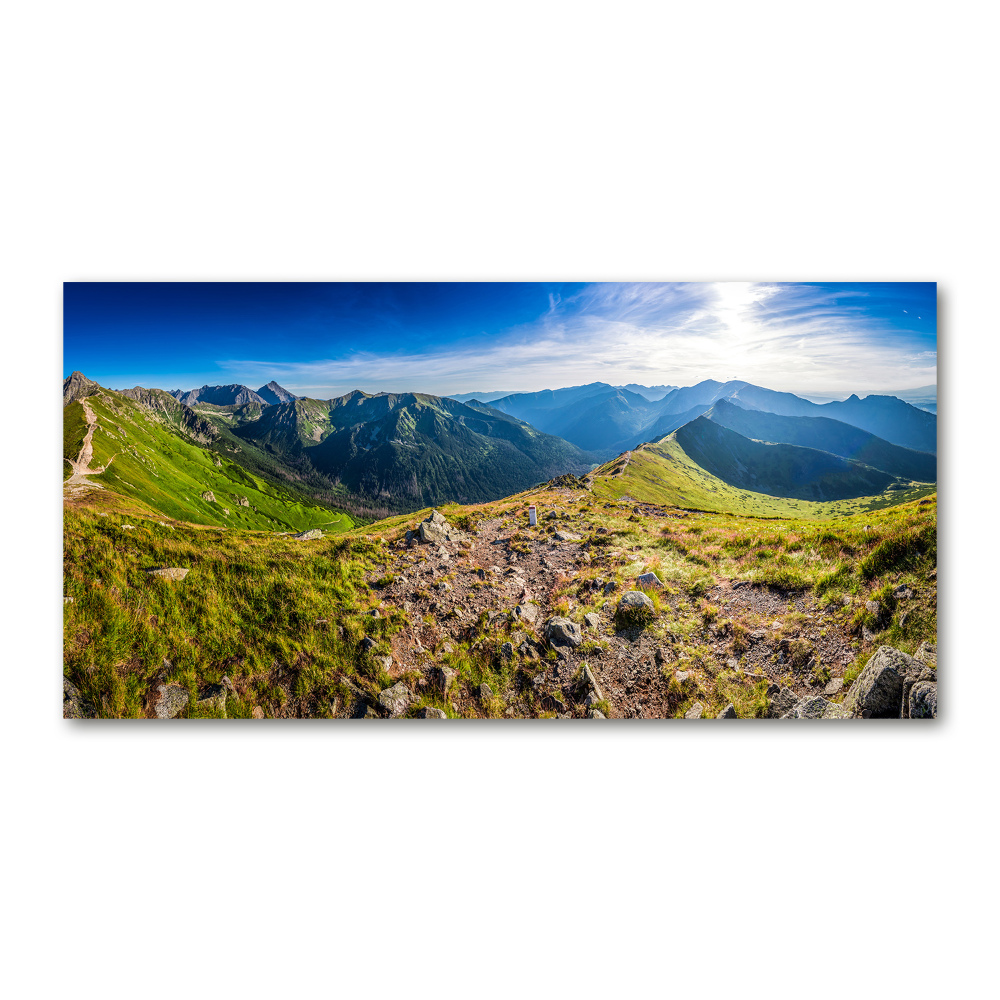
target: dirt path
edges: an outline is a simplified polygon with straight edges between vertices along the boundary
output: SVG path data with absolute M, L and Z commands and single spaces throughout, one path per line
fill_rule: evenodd
M 410 624 L 392 639 L 393 676 L 425 674 L 418 686 L 434 683 L 432 669 L 447 646 L 473 641 L 484 611 L 499 642 L 509 641 L 522 668 L 520 686 L 503 694 L 508 716 L 530 715 L 549 708 L 561 715 L 584 716 L 587 708 L 572 695 L 570 681 L 586 660 L 615 718 L 672 717 L 685 694 L 673 677 L 692 668 L 671 637 L 660 638 L 647 629 L 616 630 L 613 619 L 620 587 L 600 610 L 593 605 L 605 585 L 629 559 L 628 551 L 584 549 L 582 543 L 529 532 L 523 518 L 507 515 L 480 523 L 478 531 L 457 541 L 437 544 L 395 542 L 371 579 L 396 577 L 377 591 L 382 606 L 397 606 L 407 612 Z M 744 670 L 753 677 L 789 681 L 789 639 L 804 639 L 838 677 L 854 658 L 853 641 L 809 595 L 787 595 L 766 587 L 719 579 L 705 597 L 721 606 L 723 616 L 747 623 Z M 545 657 L 544 624 L 562 601 L 575 619 L 582 610 L 597 617 L 582 629 L 584 647 L 560 650 L 556 663 Z M 712 674 L 733 662 L 733 633 L 726 626 L 705 622 L 696 640 L 710 660 Z M 590 525 L 568 505 L 554 523 L 561 532 L 586 536 Z M 481 714 L 482 706 L 475 694 L 462 689 L 449 696 L 463 714 Z M 799 694 L 817 693 L 816 683 L 805 669 L 790 682 Z M 510 615 L 517 607 L 531 604 L 538 610 L 531 620 Z M 664 596 L 668 619 L 677 615 L 676 598 Z M 774 627 L 795 609 L 795 627 Z M 532 687 L 534 711 L 523 694 L 526 682 Z
M 81 402 L 88 425 L 88 429 L 83 440 L 81 449 L 76 459 L 64 459 L 70 463 L 73 473 L 64 483 L 64 491 L 68 490 L 71 495 L 86 489 L 104 489 L 101 484 L 90 481 L 87 476 L 103 473 L 113 461 L 114 456 L 108 461 L 107 466 L 102 466 L 96 469 L 90 469 L 90 463 L 93 457 L 93 436 L 98 424 L 97 418 L 87 400 L 83 398 Z

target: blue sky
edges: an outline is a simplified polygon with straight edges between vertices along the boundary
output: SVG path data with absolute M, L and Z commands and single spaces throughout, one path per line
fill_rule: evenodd
M 873 283 L 688 282 L 682 283 L 67 283 L 64 287 L 64 375 L 76 370 L 113 389 L 138 385 L 171 389 L 235 382 L 256 387 L 272 379 L 298 394 L 327 398 L 358 388 L 369 392 L 414 390 L 438 394 L 505 389 L 526 391 L 594 382 L 691 385 L 708 378 L 744 380 L 776 390 L 835 395 L 910 388 L 936 382 L 936 286 L 932 283 Z

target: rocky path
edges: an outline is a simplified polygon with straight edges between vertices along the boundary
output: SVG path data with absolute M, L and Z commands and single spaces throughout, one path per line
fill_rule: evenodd
M 547 708 L 560 716 L 585 716 L 592 707 L 578 681 L 586 664 L 604 708 L 612 717 L 649 718 L 673 716 L 699 678 L 713 677 L 721 670 L 738 670 L 745 679 L 778 682 L 799 697 L 839 693 L 838 679 L 854 659 L 858 644 L 834 609 L 821 609 L 809 594 L 788 594 L 762 586 L 719 578 L 704 599 L 720 609 L 719 620 L 695 621 L 682 596 L 662 594 L 661 628 L 618 628 L 613 618 L 619 597 L 637 583 L 621 578 L 630 554 L 616 549 L 591 546 L 589 532 L 602 530 L 574 508 L 574 498 L 568 490 L 560 510 L 540 511 L 539 529 L 529 529 L 524 515 L 507 515 L 482 522 L 474 533 L 461 533 L 448 526 L 431 540 L 421 541 L 417 532 L 390 545 L 387 561 L 371 576 L 383 582 L 378 592 L 382 607 L 396 606 L 407 612 L 409 625 L 392 640 L 392 676 L 419 676 L 418 687 L 431 683 L 441 658 L 476 640 L 484 615 L 495 647 L 506 642 L 503 655 L 521 670 L 520 685 L 529 684 L 534 697 L 529 702 L 515 690 L 502 693 L 507 716 L 534 714 Z M 560 645 L 549 641 L 553 617 L 575 621 L 576 637 Z M 453 690 L 453 707 L 460 712 L 477 707 L 468 692 Z

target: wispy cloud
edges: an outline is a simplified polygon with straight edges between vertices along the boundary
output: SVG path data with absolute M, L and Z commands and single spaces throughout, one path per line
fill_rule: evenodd
M 706 378 L 739 378 L 775 389 L 810 392 L 868 392 L 878 388 L 926 384 L 936 379 L 936 353 L 891 329 L 866 309 L 864 294 L 805 285 L 735 282 L 731 283 L 595 284 L 564 298 L 550 294 L 548 309 L 533 322 L 510 328 L 486 344 L 453 343 L 443 349 L 386 353 L 376 349 L 354 350 L 337 357 L 296 363 L 241 359 L 219 360 L 228 380 L 258 384 L 273 378 L 295 391 L 327 397 L 358 388 L 369 391 L 414 390 L 437 393 L 514 388 L 532 390 L 594 381 L 693 384 Z

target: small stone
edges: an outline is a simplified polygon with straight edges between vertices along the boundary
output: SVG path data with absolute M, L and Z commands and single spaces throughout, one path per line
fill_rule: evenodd
M 911 689 L 909 695 L 909 715 L 910 719 L 921 718 L 936 718 L 937 700 L 937 684 L 929 681 L 918 681 Z
M 641 575 L 637 578 L 636 582 L 639 587 L 648 587 L 656 589 L 663 589 L 663 584 L 655 573 L 650 572 Z
M 255 706 L 252 711 L 252 719 L 264 719 L 265 717 L 264 711 L 261 706 Z
M 698 719 L 702 718 L 704 707 L 700 702 L 695 702 L 695 704 L 686 712 L 684 717 L 687 719 Z
M 584 616 L 584 621 L 588 628 L 598 629 L 600 625 L 600 618 L 598 614 L 594 613 L 589 613 Z
M 446 713 L 442 710 L 434 707 L 427 706 L 420 709 L 417 713 L 417 718 L 423 718 L 446 719 L 447 717 Z
M 532 624 L 537 620 L 539 612 L 538 606 L 532 603 L 524 603 L 516 606 L 514 610 L 515 617 L 522 621 Z
M 155 576 L 172 581 L 178 582 L 183 580 L 189 572 L 189 568 L 171 567 L 167 567 L 147 570 L 147 574 Z
M 568 532 L 556 531 L 553 537 L 558 541 L 564 542 L 567 541 L 577 541 L 581 540 L 582 536 Z
M 844 684 L 843 678 L 837 677 L 839 678 L 834 678 L 824 687 L 824 695 L 829 698 L 838 695 L 843 688 Z
M 591 708 L 588 712 L 588 719 L 606 719 L 606 717 L 599 709 L 595 708 Z
M 716 716 L 717 719 L 734 719 L 738 718 L 734 705 L 731 703 Z
M 176 684 L 161 684 L 157 687 L 153 702 L 153 708 L 156 718 L 165 719 L 174 718 L 188 707 L 190 696 L 186 689 Z
M 401 681 L 391 687 L 382 691 L 379 696 L 379 703 L 392 719 L 403 714 L 408 706 L 410 699 L 410 692 L 402 681 Z
M 393 660 L 392 656 L 386 655 L 375 658 L 376 660 L 387 672 L 393 666 Z
M 376 642 L 370 637 L 366 636 L 359 642 L 359 649 L 363 652 L 367 652 L 376 646 Z
M 437 687 L 441 692 L 443 696 L 447 695 L 452 683 L 457 678 L 458 674 L 455 669 L 445 666 L 438 666 L 434 672 L 434 679 Z
M 679 683 L 683 684 L 689 677 L 691 673 L 684 671 L 677 671 L 675 674 L 675 678 Z
M 604 585 L 603 589 L 603 593 L 606 597 L 617 589 L 617 583 L 614 581 L 610 581 Z
M 514 654 L 514 648 L 511 642 L 506 642 L 502 644 L 500 653 L 503 659 L 512 659 Z
M 566 618 L 560 617 L 553 617 L 546 623 L 546 637 L 551 645 L 577 647 L 583 642 L 582 633 L 579 625 Z
M 486 700 L 494 697 L 494 693 L 487 683 L 484 682 L 479 685 L 478 693 L 481 700 Z
M 209 490 L 205 490 L 207 491 L 202 492 L 201 496 L 204 501 L 215 503 L 215 498 L 213 492 Z

